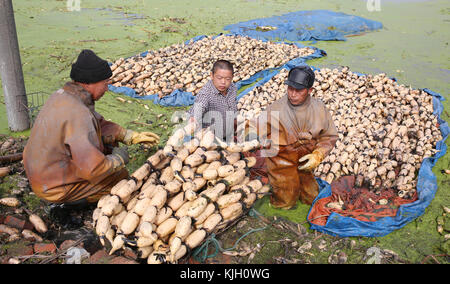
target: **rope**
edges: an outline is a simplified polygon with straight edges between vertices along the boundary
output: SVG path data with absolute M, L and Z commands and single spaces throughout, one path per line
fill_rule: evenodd
M 220 252 L 230 251 L 235 249 L 241 240 L 247 236 L 253 233 L 264 230 L 273 224 L 272 223 L 264 227 L 253 229 L 244 234 L 240 237 L 238 239 L 232 247 L 226 249 L 222 248 L 219 242 L 216 238 L 216 235 L 213 233 L 206 239 L 204 243 L 193 252 L 193 256 L 195 260 L 202 263 L 208 258 L 214 258 Z M 249 216 L 253 217 L 258 216 L 263 216 L 253 208 L 249 212 Z M 214 252 L 208 256 L 208 252 L 210 244 L 214 245 Z
M 215 257 L 218 253 L 220 245 L 218 243 L 217 239 L 215 239 L 215 234 L 211 234 L 211 236 L 206 239 L 204 243 L 193 252 L 193 256 L 196 261 L 201 262 L 203 263 L 207 258 L 211 258 Z M 208 255 L 209 244 L 212 242 L 215 247 L 215 251 L 212 255 Z

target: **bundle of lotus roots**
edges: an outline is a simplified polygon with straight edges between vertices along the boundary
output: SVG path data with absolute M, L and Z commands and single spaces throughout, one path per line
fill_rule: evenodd
M 189 251 L 200 245 L 208 235 L 230 224 L 250 208 L 256 200 L 269 192 L 269 185 L 263 185 L 260 180 L 249 180 L 249 169 L 257 161 L 253 158 L 244 158 L 241 151 L 249 151 L 260 146 L 256 141 L 246 142 L 242 144 L 227 145 L 221 142 L 223 147 L 218 146 L 213 133 L 207 129 L 198 130 L 190 141 L 183 141 L 185 135 L 191 133 L 192 128 L 188 125 L 176 131 L 169 139 L 167 145 L 148 158 L 146 162 L 127 179 L 118 182 L 112 189 L 110 194 L 101 198 L 93 214 L 94 227 L 103 245 L 106 238 L 112 245 L 111 254 L 125 246 L 134 247 L 138 252 L 139 257 L 147 260 L 149 264 L 175 263 Z
M 436 152 L 436 142 L 442 140 L 436 115 L 433 114 L 432 96 L 422 90 L 414 89 L 398 83 L 384 74 L 370 75 L 361 76 L 350 71 L 348 67 L 332 69 L 326 68 L 315 71 L 316 79 L 313 88 L 312 96 L 322 100 L 329 110 L 339 133 L 339 138 L 335 147 L 319 166 L 315 170 L 315 175 L 330 183 L 343 175 L 357 175 L 364 178 L 367 184 L 373 189 L 396 187 L 400 197 L 409 198 L 415 193 L 417 180 L 416 174 L 424 158 L 433 156 Z M 289 72 L 283 68 L 278 74 L 261 86 L 257 87 L 241 98 L 238 103 L 238 108 L 241 116 L 247 119 L 258 117 L 263 110 L 274 101 L 280 98 L 286 94 L 286 87 L 284 83 Z
M 157 94 L 162 97 L 177 89 L 181 89 L 196 94 L 210 78 L 210 74 L 213 63 L 220 59 L 227 60 L 234 64 L 234 82 L 247 79 L 252 75 L 264 69 L 278 67 L 295 58 L 308 56 L 314 53 L 314 49 L 308 48 L 300 48 L 295 45 L 269 42 L 265 42 L 247 37 L 222 35 L 217 37 L 206 37 L 200 40 L 186 44 L 177 44 L 154 51 L 150 51 L 144 56 L 136 56 L 126 59 L 120 58 L 110 67 L 113 71 L 112 82 L 115 87 L 125 86 L 134 89 L 138 95 Z

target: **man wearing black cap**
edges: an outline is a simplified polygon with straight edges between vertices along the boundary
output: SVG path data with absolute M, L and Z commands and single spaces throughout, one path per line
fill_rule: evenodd
M 107 61 L 103 60 L 90 50 L 83 50 L 72 67 L 70 75 L 73 81 L 67 83 L 60 89 L 51 95 L 41 109 L 32 128 L 29 139 L 23 153 L 23 163 L 32 188 L 37 196 L 53 203 L 69 203 L 81 200 L 95 202 L 103 195 L 108 193 L 112 187 L 120 180 L 129 177 L 125 165 L 128 161 L 128 154 L 126 148 L 118 148 L 118 141 L 128 145 L 139 143 L 147 143 L 153 145 L 159 143 L 159 137 L 151 132 L 140 133 L 126 129 L 112 122 L 106 121 L 100 114 L 95 111 L 95 101 L 99 100 L 108 89 L 108 83 L 112 73 Z
M 312 172 L 332 149 L 338 138 L 338 133 L 329 112 L 323 103 L 318 99 L 311 97 L 315 78 L 313 70 L 307 66 L 299 66 L 290 70 L 286 83 L 287 87 L 287 94 L 275 102 L 266 109 L 268 115 L 259 115 L 258 124 L 268 126 L 258 133 L 261 140 L 269 139 L 272 150 L 265 153 L 273 153 L 266 156 L 265 161 L 267 169 L 269 181 L 272 187 L 271 203 L 274 207 L 286 209 L 292 208 L 300 198 L 302 203 L 311 204 L 318 193 L 319 188 Z

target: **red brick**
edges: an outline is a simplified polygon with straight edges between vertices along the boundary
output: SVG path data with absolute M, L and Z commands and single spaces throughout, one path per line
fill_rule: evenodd
M 30 255 L 34 254 L 34 250 L 32 245 L 28 245 L 30 246 L 25 247 L 23 251 L 22 251 L 20 255 Z
M 38 243 L 34 244 L 34 249 L 35 253 L 55 253 L 57 249 L 57 247 L 52 243 Z
M 209 258 L 205 260 L 205 264 L 231 264 L 234 257 L 226 254 L 219 254 L 213 258 Z
M 123 251 L 124 251 L 123 256 L 130 259 L 135 260 L 137 260 L 137 255 L 132 249 L 125 247 Z
M 3 221 L 4 224 L 8 226 L 16 228 L 20 230 L 26 229 L 33 230 L 33 225 L 25 219 L 20 218 L 13 216 L 9 215 L 5 217 L 5 218 Z
M 3 256 L 1 257 L 0 258 L 0 264 L 8 264 L 8 260 L 9 260 L 7 256 Z
M 64 242 L 60 244 L 59 249 L 62 250 L 66 250 L 72 247 L 73 247 L 76 242 L 77 241 L 71 240 L 65 240 Z M 82 242 L 80 243 L 79 244 L 74 247 L 77 247 L 81 248 L 83 247 L 83 243 Z
M 109 262 L 109 264 L 139 264 L 135 261 L 121 256 L 117 256 L 119 257 L 116 257 Z
M 93 254 L 89 259 L 89 262 L 92 264 L 105 264 L 109 262 L 113 257 L 114 256 L 109 256 L 105 249 L 102 249 Z
M 34 251 L 33 250 L 33 246 L 31 245 L 26 245 L 25 242 L 19 242 L 12 246 L 7 249 L 7 255 L 9 255 L 11 257 L 28 255 L 32 255 Z
M 221 263 L 226 264 L 231 264 L 232 262 L 232 256 L 228 255 L 222 254 L 223 258 L 223 262 Z
M 188 257 L 190 258 L 186 261 L 187 263 L 185 264 L 201 264 L 201 262 L 196 261 L 193 257 Z

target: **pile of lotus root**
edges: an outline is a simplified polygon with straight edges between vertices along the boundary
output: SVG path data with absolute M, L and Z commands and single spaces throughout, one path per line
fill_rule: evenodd
M 186 44 L 175 44 L 155 51 L 151 50 L 144 56 L 135 56 L 127 59 L 119 58 L 111 67 L 113 73 L 112 84 L 117 87 L 125 86 L 134 89 L 138 95 L 158 94 L 162 98 L 177 89 L 182 89 L 195 95 L 210 78 L 211 69 L 214 62 L 220 59 L 230 61 L 235 67 L 234 82 L 250 78 L 254 73 L 270 68 L 278 67 L 291 60 L 299 57 L 303 57 L 313 54 L 316 50 L 309 48 L 300 48 L 292 44 L 265 42 L 247 37 L 222 35 L 217 37 L 206 37 L 200 40 Z
M 134 247 L 137 251 L 140 258 L 147 259 L 148 264 L 175 263 L 193 249 L 200 245 L 207 236 L 225 227 L 249 209 L 257 199 L 269 193 L 269 186 L 262 184 L 260 180 L 249 180 L 249 170 L 256 162 L 255 158 L 243 158 L 242 151 L 250 151 L 259 147 L 259 143 L 255 141 L 245 142 L 241 144 L 226 145 L 221 140 L 219 145 L 214 135 L 209 129 L 203 129 L 194 133 L 192 125 L 188 124 L 183 128 L 179 128 L 169 139 L 164 149 L 160 149 L 127 179 L 118 182 L 112 189 L 110 194 L 102 197 L 93 213 L 93 220 L 96 232 L 103 244 L 106 238 L 112 245 L 111 254 L 125 246 Z M 184 142 L 185 135 L 192 135 L 193 139 Z
M 350 71 L 348 67 L 331 69 L 325 68 L 315 71 L 316 80 L 313 87 L 312 96 L 323 101 L 329 110 L 339 133 L 339 138 L 334 149 L 315 170 L 314 174 L 329 183 L 344 175 L 357 175 L 365 179 L 365 184 L 374 189 L 397 187 L 399 197 L 408 198 L 415 193 L 417 181 L 416 174 L 424 158 L 433 156 L 436 152 L 436 142 L 442 140 L 436 115 L 433 114 L 432 96 L 422 90 L 402 85 L 382 74 L 361 76 Z M 283 69 L 266 83 L 255 88 L 239 100 L 238 107 L 241 116 L 247 119 L 255 118 L 270 104 L 286 94 L 286 87 L 284 83 L 288 74 L 287 69 Z

